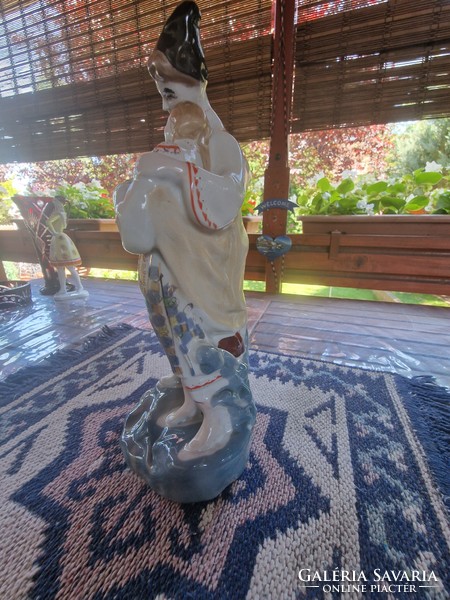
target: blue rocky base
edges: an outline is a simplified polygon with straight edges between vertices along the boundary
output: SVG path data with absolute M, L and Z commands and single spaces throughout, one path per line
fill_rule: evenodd
M 247 360 L 243 361 L 237 359 L 227 352 L 210 346 L 208 351 L 209 359 L 220 354 L 222 367 L 219 371 L 224 383 L 209 401 L 211 411 L 217 406 L 225 407 L 228 412 L 232 426 L 230 436 L 225 446 L 214 452 L 198 456 L 192 460 L 181 460 L 178 456 L 181 450 L 194 438 L 202 423 L 201 401 L 197 403 L 200 410 L 188 423 L 167 427 L 165 418 L 184 403 L 184 391 L 182 386 L 167 388 L 158 385 L 144 394 L 136 408 L 127 416 L 121 439 L 121 447 L 130 468 L 147 482 L 151 488 L 163 496 L 180 503 L 190 503 L 210 500 L 218 496 L 223 490 L 240 476 L 246 467 L 250 449 L 251 435 L 256 416 L 256 411 L 249 386 Z M 205 370 L 209 371 L 208 365 L 203 362 Z M 211 360 L 206 361 L 211 367 Z

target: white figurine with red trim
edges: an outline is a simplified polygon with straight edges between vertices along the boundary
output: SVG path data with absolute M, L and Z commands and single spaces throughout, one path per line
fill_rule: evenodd
M 161 380 L 153 391 L 146 395 L 127 420 L 122 438 L 122 446 L 129 465 L 160 493 L 176 501 L 189 502 L 213 498 L 242 473 L 248 458 L 251 431 L 255 420 L 255 409 L 248 382 L 247 317 L 243 288 L 243 280 L 248 241 L 240 211 L 248 180 L 248 166 L 237 141 L 225 129 L 209 103 L 206 93 L 207 71 L 199 36 L 200 12 L 195 2 L 187 1 L 180 4 L 167 21 L 148 63 L 150 72 L 163 99 L 163 108 L 170 113 L 165 129 L 165 141 L 139 158 L 134 179 L 118 186 L 115 196 L 117 218 L 124 249 L 140 255 L 139 279 L 149 312 L 150 320 L 171 364 L 172 375 Z

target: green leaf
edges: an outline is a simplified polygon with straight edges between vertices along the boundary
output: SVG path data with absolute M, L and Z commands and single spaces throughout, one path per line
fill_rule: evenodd
M 336 188 L 330 195 L 329 193 L 329 198 L 328 200 L 330 204 L 333 203 L 340 201 L 341 197 L 342 197 Z
M 355 186 L 354 182 L 350 178 L 346 178 L 337 186 L 336 190 L 341 194 L 345 194 L 353 190 Z
M 371 199 L 371 202 L 368 204 L 373 204 L 373 209 L 375 214 L 381 212 L 381 206 L 382 208 L 381 201 L 380 199 L 373 198 L 375 199 Z
M 388 186 L 387 182 L 383 181 L 379 181 L 374 183 L 367 186 L 366 191 L 369 195 L 374 195 L 378 194 L 387 190 Z
M 390 185 L 387 187 L 386 192 L 395 195 L 406 192 L 406 185 L 403 183 L 398 182 Z
M 305 206 L 308 204 L 309 200 L 309 196 L 307 193 L 301 192 L 297 197 L 297 204 L 300 206 Z
M 353 197 L 348 197 L 344 198 L 344 197 L 339 199 L 339 208 L 341 213 L 346 214 L 351 214 L 356 207 L 357 201 L 358 200 Z
M 409 212 L 413 212 L 421 210 L 425 208 L 428 204 L 429 200 L 426 196 L 420 195 L 413 198 L 408 202 L 406 203 L 404 207 L 405 211 Z
M 342 210 L 340 207 L 339 203 L 333 203 L 329 205 L 325 213 L 326 214 L 331 215 L 335 215 L 342 214 Z
M 328 178 L 324 177 L 318 180 L 316 185 L 318 189 L 322 192 L 332 191 L 334 189 Z
M 441 210 L 445 210 L 446 212 L 450 210 L 450 192 L 443 192 L 438 198 L 436 202 L 436 209 Z
M 418 185 L 427 184 L 435 185 L 442 179 L 442 175 L 437 172 L 426 172 L 414 171 L 414 180 Z
M 380 199 L 380 203 L 384 208 L 389 207 L 394 207 L 397 209 L 399 209 L 403 207 L 405 203 L 404 199 L 393 196 L 387 196 Z
M 311 202 L 311 213 L 314 214 L 320 214 L 322 210 L 324 202 L 323 201 L 322 194 L 316 194 L 313 198 Z

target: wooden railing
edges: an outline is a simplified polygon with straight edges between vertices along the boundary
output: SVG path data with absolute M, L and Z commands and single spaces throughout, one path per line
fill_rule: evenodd
M 450 295 L 450 216 L 435 216 L 375 217 L 374 220 L 362 218 L 302 217 L 304 234 L 290 236 L 292 240 L 292 249 L 282 259 L 282 282 L 395 291 Z M 256 236 L 251 234 L 246 269 L 246 279 L 264 280 L 266 259 L 259 254 L 256 248 Z
M 450 215 L 407 216 L 302 217 L 303 233 L 290 236 L 293 242 L 291 250 L 280 259 L 283 282 L 298 283 L 450 295 Z M 67 231 L 79 250 L 85 267 L 131 270 L 137 269 L 137 256 L 130 254 L 123 249 L 118 231 L 80 230 Z M 36 255 L 27 230 L 1 230 L 0 235 L 0 260 L 37 263 Z M 267 259 L 259 253 L 256 247 L 257 234 L 249 234 L 250 247 L 246 264 L 246 279 L 265 281 Z

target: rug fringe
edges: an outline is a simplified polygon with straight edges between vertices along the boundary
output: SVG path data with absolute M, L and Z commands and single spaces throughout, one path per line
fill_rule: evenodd
M 104 325 L 100 330 L 89 336 L 77 347 L 56 350 L 47 357 L 35 365 L 29 365 L 7 376 L 4 381 L 0 382 L 0 405 L 7 405 L 17 397 L 22 392 L 24 385 L 24 373 L 26 373 L 26 382 L 27 388 L 38 385 L 52 377 L 54 373 L 57 373 L 66 366 L 72 366 L 74 360 L 78 359 L 86 354 L 98 349 L 110 342 L 112 338 L 116 338 L 126 334 L 137 329 L 127 323 L 120 323 L 113 326 Z
M 443 501 L 450 512 L 450 475 L 449 471 L 450 459 L 450 389 L 440 386 L 432 376 L 417 376 L 410 379 L 402 378 L 401 388 L 405 392 L 404 401 L 412 422 L 415 431 L 425 452 L 427 461 L 443 495 Z

